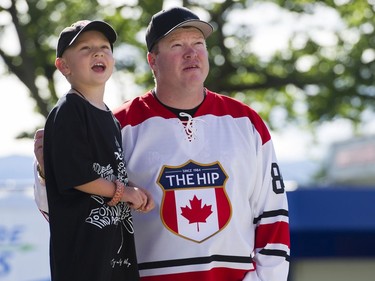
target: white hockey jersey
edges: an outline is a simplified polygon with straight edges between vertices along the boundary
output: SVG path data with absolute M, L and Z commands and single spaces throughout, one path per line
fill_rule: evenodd
M 129 179 L 132 184 L 145 188 L 152 194 L 157 208 L 147 214 L 137 213 L 133 215 L 138 262 L 142 281 L 184 281 L 199 280 L 230 281 L 241 280 L 286 281 L 288 273 L 290 248 L 287 201 L 282 178 L 276 159 L 273 146 L 269 132 L 264 123 L 255 111 L 239 101 L 207 90 L 205 99 L 193 116 L 187 116 L 187 121 L 183 122 L 155 98 L 151 92 L 127 102 L 114 112 L 122 127 L 123 146 Z

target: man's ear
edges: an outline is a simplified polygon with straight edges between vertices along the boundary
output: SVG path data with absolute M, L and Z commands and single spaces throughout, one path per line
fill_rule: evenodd
M 155 54 L 150 52 L 148 52 L 147 55 L 147 60 L 150 67 L 154 72 L 155 69 Z
M 65 59 L 60 57 L 58 58 L 56 58 L 55 63 L 56 68 L 65 76 L 69 74 L 70 72 L 68 64 L 67 64 Z

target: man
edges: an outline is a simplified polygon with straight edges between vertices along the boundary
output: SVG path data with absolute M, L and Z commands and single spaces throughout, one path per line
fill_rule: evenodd
M 134 214 L 135 237 L 140 273 L 143 281 L 168 281 L 213 280 L 217 281 L 252 280 L 280 281 L 287 280 L 289 264 L 289 247 L 288 206 L 282 178 L 276 159 L 270 135 L 259 115 L 246 105 L 228 97 L 217 94 L 204 87 L 204 82 L 209 72 L 208 56 L 205 39 L 213 32 L 211 25 L 199 19 L 194 13 L 184 8 L 173 8 L 156 13 L 151 20 L 146 33 L 146 39 L 148 51 L 147 58 L 155 79 L 155 88 L 144 95 L 127 102 L 114 112 L 122 127 L 123 144 L 129 179 L 134 185 L 145 187 L 155 200 L 155 209 L 147 214 Z

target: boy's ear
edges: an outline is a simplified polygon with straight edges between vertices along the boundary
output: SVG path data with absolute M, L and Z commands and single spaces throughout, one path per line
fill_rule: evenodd
M 70 71 L 65 59 L 60 57 L 58 58 L 56 58 L 55 63 L 56 68 L 65 76 L 68 75 Z

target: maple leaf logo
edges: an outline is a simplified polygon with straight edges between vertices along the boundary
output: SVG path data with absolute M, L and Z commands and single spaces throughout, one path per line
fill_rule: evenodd
M 180 214 L 183 216 L 187 219 L 189 220 L 189 224 L 196 223 L 197 223 L 197 230 L 199 233 L 199 223 L 206 223 L 206 219 L 212 214 L 212 205 L 207 205 L 205 204 L 202 208 L 202 199 L 198 199 L 195 194 L 193 200 L 189 200 L 191 208 L 187 206 L 181 208 L 182 213 Z

